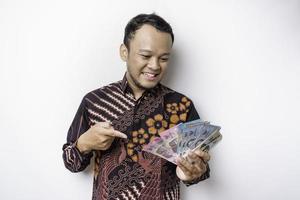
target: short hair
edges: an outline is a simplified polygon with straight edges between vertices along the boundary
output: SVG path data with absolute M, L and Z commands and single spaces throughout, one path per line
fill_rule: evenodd
M 123 42 L 129 51 L 129 44 L 130 40 L 134 37 L 136 31 L 141 28 L 145 23 L 154 27 L 158 30 L 162 32 L 168 33 L 170 34 L 172 39 L 172 44 L 174 41 L 174 35 L 172 29 L 172 28 L 169 23 L 166 22 L 163 18 L 159 16 L 154 13 L 150 14 L 140 14 L 131 19 L 128 23 L 125 28 L 125 32 Z

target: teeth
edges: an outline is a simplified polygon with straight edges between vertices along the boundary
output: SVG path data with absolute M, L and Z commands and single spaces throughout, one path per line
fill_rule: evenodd
M 150 77 L 155 77 L 155 74 L 144 72 L 144 74 Z

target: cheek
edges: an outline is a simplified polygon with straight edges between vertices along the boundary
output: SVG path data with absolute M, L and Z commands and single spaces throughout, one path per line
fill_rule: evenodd
M 161 66 L 161 70 L 162 72 L 166 71 L 168 67 L 168 63 L 163 63 L 159 66 Z
M 131 66 L 132 66 L 133 70 L 136 70 L 134 71 L 141 69 L 144 65 L 148 64 L 143 60 L 138 58 L 133 59 L 129 60 L 130 67 Z
M 127 63 L 127 69 L 130 73 L 132 75 L 136 77 L 138 77 L 140 74 L 142 70 L 142 68 L 140 62 L 135 61 L 131 60 L 133 61 Z
M 141 58 L 136 58 L 135 62 L 137 66 L 141 68 L 142 67 L 148 64 L 148 61 Z

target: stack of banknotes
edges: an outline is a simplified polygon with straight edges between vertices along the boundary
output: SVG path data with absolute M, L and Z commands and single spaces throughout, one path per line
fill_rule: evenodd
M 143 146 L 143 150 L 151 153 L 161 157 L 175 164 L 178 156 L 182 156 L 185 157 L 189 151 L 193 151 L 199 148 L 204 151 L 207 151 L 217 144 L 222 138 L 222 136 L 219 131 L 222 128 L 219 126 L 213 125 L 206 121 L 204 121 L 200 120 L 196 120 L 184 123 L 181 123 L 167 130 L 160 133 L 160 137 L 156 137 L 148 144 Z

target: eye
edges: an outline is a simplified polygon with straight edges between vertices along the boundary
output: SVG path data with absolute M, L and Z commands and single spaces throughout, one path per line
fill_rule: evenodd
M 167 62 L 169 59 L 169 57 L 163 57 L 159 59 L 163 62 Z
M 140 54 L 140 56 L 144 59 L 149 59 L 151 56 L 150 55 Z

